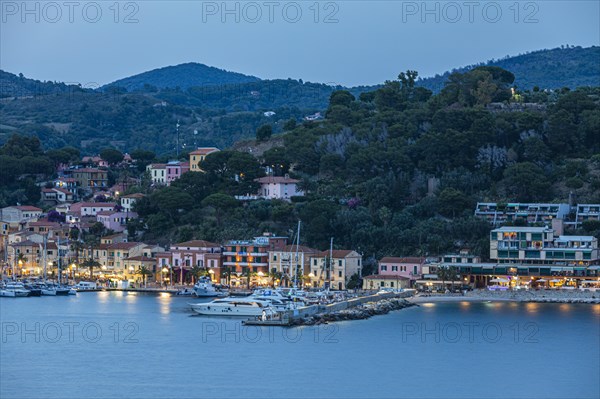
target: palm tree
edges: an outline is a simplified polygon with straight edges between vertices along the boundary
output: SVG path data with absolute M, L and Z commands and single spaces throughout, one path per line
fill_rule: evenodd
M 75 257 L 76 263 L 79 263 L 79 257 L 80 253 L 84 248 L 84 243 L 78 240 L 72 242 L 71 247 L 72 251 L 75 252 Z
M 198 279 L 203 276 L 206 275 L 207 272 L 205 268 L 202 268 L 197 265 L 194 265 L 190 270 L 190 274 L 194 280 L 191 282 L 194 284 L 196 279 Z
M 22 253 L 19 253 L 16 259 L 18 266 L 19 264 L 19 269 L 21 269 L 21 265 L 25 264 L 27 263 L 27 259 L 25 255 L 21 252 Z M 14 279 L 15 277 L 13 274 L 12 278 Z
M 92 258 L 90 258 L 86 260 L 82 263 L 83 268 L 84 267 L 89 268 L 90 272 L 90 279 L 94 278 L 93 277 L 93 271 L 94 267 L 100 267 L 101 265 L 100 263 Z
M 445 286 L 445 281 L 447 280 L 451 280 L 452 284 L 456 279 L 457 272 L 455 267 L 452 266 L 448 267 L 443 266 L 445 267 L 439 267 L 437 271 L 437 275 L 439 280 L 442 280 L 444 288 Z
M 137 272 L 137 274 L 141 275 L 144 286 L 145 289 L 146 287 L 147 277 L 151 276 L 152 274 L 152 272 L 145 266 L 140 266 Z
M 275 281 L 277 280 L 281 281 L 283 275 L 281 272 L 273 271 L 269 273 L 269 277 L 271 278 L 272 287 L 275 288 Z

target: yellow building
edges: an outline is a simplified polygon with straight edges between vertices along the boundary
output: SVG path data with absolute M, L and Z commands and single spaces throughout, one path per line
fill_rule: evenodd
M 220 151 L 218 148 L 212 147 L 205 147 L 203 148 L 199 148 L 189 153 L 189 157 L 190 171 L 193 172 L 200 172 L 203 170 L 199 167 L 199 163 L 203 161 L 206 157 L 208 155 L 212 153 Z

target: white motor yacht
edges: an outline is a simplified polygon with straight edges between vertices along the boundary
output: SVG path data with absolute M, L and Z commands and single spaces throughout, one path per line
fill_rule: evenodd
M 247 297 L 249 298 L 224 298 L 216 299 L 210 302 L 204 303 L 190 304 L 193 311 L 199 314 L 204 315 L 235 316 L 262 316 L 264 310 L 265 314 L 271 315 L 274 313 L 274 309 L 270 306 L 270 302 L 260 300 Z
M 26 297 L 30 295 L 30 291 L 26 289 L 22 283 L 16 282 L 10 282 L 5 284 L 4 288 L 0 292 L 0 296 L 11 297 Z
M 202 277 L 194 286 L 193 290 L 197 297 L 223 297 L 227 295 L 227 291 L 222 291 L 217 288 L 209 277 Z

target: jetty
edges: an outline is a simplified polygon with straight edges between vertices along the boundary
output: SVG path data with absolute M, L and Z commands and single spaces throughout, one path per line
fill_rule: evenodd
M 415 295 L 415 290 L 405 290 L 401 292 L 392 292 L 380 293 L 349 299 L 325 305 L 312 305 L 279 312 L 276 316 L 264 318 L 260 317 L 244 321 L 243 325 L 266 326 L 281 326 L 285 327 L 307 325 L 314 325 L 346 320 L 354 320 L 365 319 L 377 315 L 385 314 L 391 311 L 401 309 L 416 305 L 405 299 Z

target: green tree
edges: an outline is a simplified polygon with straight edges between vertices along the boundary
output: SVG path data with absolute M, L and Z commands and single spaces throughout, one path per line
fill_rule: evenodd
M 100 151 L 100 157 L 107 162 L 112 165 L 113 165 L 117 164 L 123 160 L 124 156 L 119 150 L 112 148 L 106 148 Z
M 268 141 L 271 137 L 273 132 L 272 127 L 269 125 L 262 125 L 257 129 L 256 134 L 256 140 L 260 142 L 264 141 Z
M 225 194 L 218 193 L 207 196 L 202 202 L 202 205 L 206 207 L 212 207 L 215 211 L 215 215 L 218 226 L 221 226 L 222 218 L 224 213 L 233 209 L 239 206 L 239 201 L 232 197 Z
M 291 118 L 287 121 L 286 121 L 283 127 L 283 130 L 286 131 L 290 131 L 296 128 L 297 124 L 297 122 L 295 118 Z
M 510 198 L 514 198 L 515 201 L 528 202 L 550 198 L 550 184 L 543 170 L 538 166 L 529 162 L 524 162 L 512 165 L 505 170 L 503 175 L 504 177 L 502 182 L 506 193 Z
M 462 192 L 456 189 L 452 188 L 446 188 L 440 192 L 438 198 L 438 207 L 439 211 L 442 215 L 450 217 L 454 217 L 458 215 L 467 209 L 471 209 L 473 205 L 469 198 Z
M 93 269 L 96 268 L 100 267 L 101 265 L 99 262 L 91 258 L 90 258 L 88 259 L 87 259 L 80 265 L 84 267 L 84 268 L 88 268 L 90 272 L 90 279 L 93 279 Z
M 142 277 L 142 281 L 144 286 L 145 289 L 147 285 L 147 278 L 151 276 L 152 276 L 153 273 L 145 266 L 140 266 L 138 269 L 136 274 L 140 275 Z

